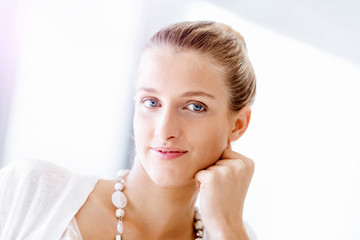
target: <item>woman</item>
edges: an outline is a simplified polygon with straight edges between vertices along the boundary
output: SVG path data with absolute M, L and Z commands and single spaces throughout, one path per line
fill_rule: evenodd
M 251 113 L 250 107 L 255 94 L 255 76 L 247 55 L 246 45 L 241 35 L 225 25 L 212 22 L 182 22 L 162 29 L 150 39 L 141 57 L 136 81 L 135 110 L 133 126 L 136 148 L 136 155 L 131 172 L 121 172 L 118 180 L 105 180 L 92 176 L 79 176 L 51 164 L 38 161 L 28 161 L 22 167 L 9 166 L 0 173 L 1 196 L 0 229 L 1 239 L 150 239 L 249 239 L 242 218 L 244 201 L 254 170 L 253 161 L 231 150 L 231 143 L 241 137 L 248 127 Z M 194 206 L 199 193 L 201 217 Z

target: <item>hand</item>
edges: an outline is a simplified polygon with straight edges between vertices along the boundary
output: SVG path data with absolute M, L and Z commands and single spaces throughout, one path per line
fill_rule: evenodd
M 211 239 L 248 239 L 243 223 L 242 217 L 245 198 L 254 172 L 254 162 L 250 159 L 236 152 L 232 151 L 230 143 L 224 151 L 220 159 L 213 165 L 204 170 L 199 171 L 195 176 L 197 186 L 200 191 L 200 209 L 202 216 L 202 220 L 205 226 L 206 230 L 210 235 Z

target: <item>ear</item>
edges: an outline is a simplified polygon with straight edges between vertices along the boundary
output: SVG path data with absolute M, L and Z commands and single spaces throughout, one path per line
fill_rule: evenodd
M 248 106 L 244 106 L 243 108 L 233 114 L 232 119 L 232 127 L 231 131 L 229 135 L 229 140 L 230 142 L 235 141 L 241 137 L 245 132 L 249 124 L 251 116 L 251 108 Z

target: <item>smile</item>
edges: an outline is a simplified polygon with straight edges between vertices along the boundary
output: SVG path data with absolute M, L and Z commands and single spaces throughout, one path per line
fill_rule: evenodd
M 179 151 L 167 151 L 157 150 L 163 153 L 175 153 Z
M 151 149 L 156 156 L 162 160 L 169 160 L 181 157 L 182 156 L 188 152 L 188 151 L 183 150 L 178 148 L 158 147 L 154 147 L 156 148 L 151 148 Z

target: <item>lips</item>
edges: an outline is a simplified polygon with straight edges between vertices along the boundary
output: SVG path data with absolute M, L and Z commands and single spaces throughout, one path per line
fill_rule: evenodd
M 188 151 L 179 148 L 173 147 L 153 147 L 155 148 L 151 148 L 151 149 L 155 155 L 159 158 L 163 160 L 169 160 L 181 157 L 182 156 L 188 152 Z

